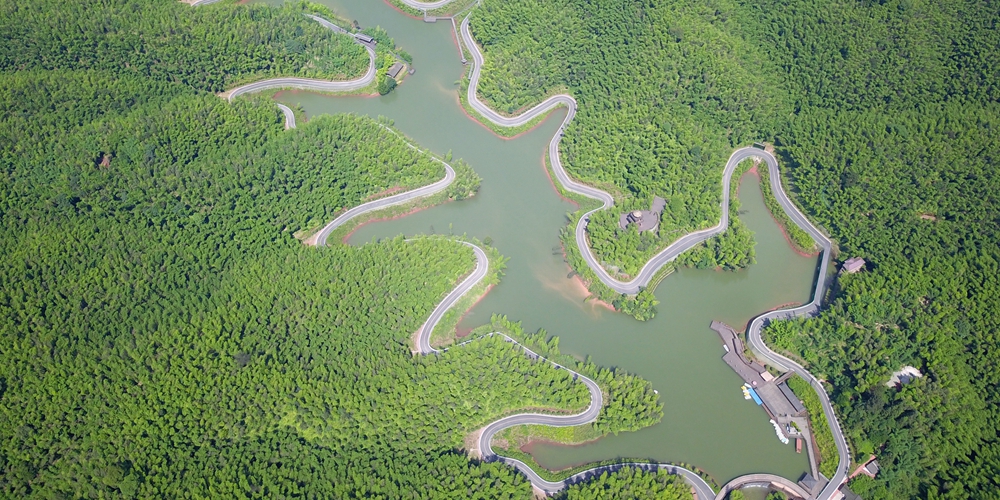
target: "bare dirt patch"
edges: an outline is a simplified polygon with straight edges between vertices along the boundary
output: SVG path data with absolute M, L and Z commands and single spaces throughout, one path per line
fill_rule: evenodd
M 401 191 L 405 188 L 399 186 L 395 186 L 382 191 L 378 193 L 373 194 L 366 198 L 365 201 L 369 201 L 386 197 Z
M 424 325 L 420 325 L 422 326 L 411 334 L 410 339 L 411 349 L 411 353 L 415 355 L 420 354 L 419 349 L 419 335 Z
M 476 300 L 462 315 L 459 319 L 458 324 L 460 325 L 462 322 L 468 315 L 486 296 L 490 292 L 495 285 L 490 284 Z M 468 336 L 474 328 L 458 328 L 456 325 L 456 330 L 455 332 L 456 338 L 462 338 Z
M 471 459 L 482 459 L 482 454 L 478 447 L 480 438 L 485 427 L 483 427 L 466 435 L 463 441 L 463 448 L 466 452 L 468 457 Z
M 589 290 L 584 284 L 579 275 L 575 275 L 572 281 L 573 285 L 578 288 L 587 296 L 584 301 L 597 307 L 602 307 L 612 312 L 616 312 L 614 306 L 604 301 L 597 298 Z

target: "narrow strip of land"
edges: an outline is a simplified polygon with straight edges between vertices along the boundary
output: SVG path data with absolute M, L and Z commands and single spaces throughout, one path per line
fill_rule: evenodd
M 439 0 L 431 2 L 426 2 L 414 0 L 399 0 L 404 4 L 409 7 L 419 10 L 423 10 L 423 11 L 436 9 L 442 7 L 451 3 L 456 0 Z
M 376 67 L 376 54 L 372 46 L 355 38 L 355 42 L 365 47 L 369 55 L 369 68 L 364 76 L 354 80 L 344 81 L 334 81 L 289 77 L 266 79 L 241 86 L 231 90 L 227 94 L 230 102 L 238 96 L 267 89 L 282 88 L 293 88 L 318 91 L 341 91 L 345 92 L 365 88 L 375 79 Z M 450 186 L 457 175 L 451 165 L 431 155 L 432 160 L 442 164 L 445 170 L 445 176 L 437 182 L 408 191 L 369 202 L 349 209 L 322 228 L 311 240 L 318 246 L 324 246 L 330 233 L 352 219 L 366 213 L 405 203 L 438 193 Z M 277 103 L 284 116 L 286 130 L 296 127 L 295 116 L 291 109 L 282 104 Z M 350 35 L 346 30 L 327 20 L 315 15 L 306 15 L 325 27 L 341 34 Z M 403 138 L 407 146 L 417 151 L 423 150 Z M 398 135 L 395 131 L 381 124 L 384 129 L 393 134 Z
M 698 499 L 710 499 L 716 496 L 711 486 L 698 474 L 685 468 L 668 464 L 632 463 L 619 463 L 594 467 L 578 473 L 560 481 L 547 481 L 527 464 L 519 460 L 498 455 L 492 450 L 492 438 L 505 429 L 520 425 L 541 425 L 564 427 L 587 424 L 597 420 L 604 402 L 601 388 L 594 380 L 541 356 L 503 333 L 493 332 L 480 337 L 457 344 L 453 349 L 485 337 L 497 335 L 519 346 L 530 358 L 547 362 L 557 369 L 564 369 L 573 374 L 574 379 L 586 385 L 591 397 L 588 407 L 579 413 L 571 415 L 553 415 L 538 413 L 526 413 L 509 416 L 490 423 L 481 432 L 478 441 L 478 448 L 484 461 L 501 461 L 516 468 L 524 474 L 534 486 L 549 494 L 558 492 L 570 485 L 598 476 L 604 472 L 617 470 L 623 467 L 637 467 L 649 470 L 662 469 L 685 478 L 698 494 Z M 477 261 L 476 270 L 453 290 L 435 309 L 418 334 L 417 343 L 420 354 L 429 354 L 447 351 L 433 348 L 430 344 L 431 333 L 445 312 L 453 306 L 460 298 L 486 275 L 489 262 L 485 252 L 477 246 L 470 243 L 462 242 L 475 250 Z
M 456 179 L 456 172 L 451 165 L 431 155 L 433 160 L 443 165 L 445 172 L 445 177 L 434 183 L 401 193 L 371 201 L 349 209 L 322 228 L 314 237 L 315 245 L 324 246 L 330 233 L 352 219 L 366 213 L 397 205 L 403 204 L 417 199 L 427 197 L 445 190 Z M 418 151 L 422 151 L 410 142 L 403 139 L 407 146 Z M 391 133 L 397 133 L 383 124 L 383 128 Z

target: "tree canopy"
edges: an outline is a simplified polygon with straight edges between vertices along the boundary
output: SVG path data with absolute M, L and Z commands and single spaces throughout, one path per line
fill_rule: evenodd
M 411 188 L 441 179 L 443 166 L 373 119 L 351 115 L 321 116 L 286 132 L 274 103 L 258 95 L 228 103 L 210 92 L 273 74 L 341 76 L 359 72 L 368 58 L 301 15 L 302 6 L 279 8 L 225 4 L 196 9 L 168 0 L 140 4 L 123 0 L 100 4 L 46 1 L 2 6 L 3 46 L 0 61 L 0 461 L 0 495 L 7 497 L 530 498 L 530 484 L 509 466 L 471 461 L 459 451 L 466 434 L 501 416 L 525 407 L 577 412 L 589 403 L 589 392 L 567 372 L 530 359 L 515 345 L 489 337 L 436 356 L 413 357 L 409 349 L 410 336 L 475 262 L 469 247 L 440 238 L 396 239 L 360 246 L 307 247 L 299 239 L 343 210 L 393 188 Z M 659 406 L 646 381 L 625 374 L 590 367 L 618 404 L 605 433 L 659 416 Z M 477 178 L 463 165 L 457 197 L 477 189 Z M 326 68 L 300 64 L 319 56 Z
M 998 285 L 1000 206 L 997 201 L 1000 116 L 1000 13 L 991 2 L 900 0 L 689 1 L 559 0 L 544 3 L 514 0 L 484 3 L 472 13 L 471 29 L 487 55 L 479 92 L 501 111 L 515 112 L 551 93 L 569 91 L 580 105 L 560 147 L 564 163 L 573 176 L 612 191 L 621 210 L 647 207 L 653 194 L 669 200 L 658 234 L 639 235 L 616 228 L 617 214 L 594 215 L 588 229 L 598 259 L 626 274 L 685 231 L 714 224 L 719 216 L 719 175 L 731 150 L 754 141 L 773 141 L 792 199 L 837 242 L 841 259 L 858 255 L 868 261 L 865 272 L 841 276 L 827 296 L 825 311 L 817 319 L 775 323 L 765 332 L 772 343 L 805 361 L 809 369 L 827 380 L 857 460 L 876 454 L 884 468 L 876 479 L 860 478 L 852 483 L 865 498 L 996 498 L 999 442 Z M 899 389 L 886 387 L 890 374 L 905 364 L 919 368 L 925 376 Z M 584 263 L 570 252 L 571 263 L 585 275 Z

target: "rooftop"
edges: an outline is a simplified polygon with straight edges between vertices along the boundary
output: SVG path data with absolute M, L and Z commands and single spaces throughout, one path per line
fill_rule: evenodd
M 639 232 L 653 230 L 657 228 L 662 213 L 666 205 L 666 200 L 654 195 L 650 210 L 646 211 L 640 210 L 625 213 L 620 215 L 619 223 L 620 229 L 625 229 L 631 223 L 637 224 Z
M 387 75 L 392 78 L 396 78 L 403 68 L 403 64 L 399 62 L 395 62 L 387 71 Z
M 794 410 L 794 414 L 798 414 L 806 411 L 806 410 L 799 399 L 789 387 L 784 383 L 782 383 L 777 386 L 791 405 Z
M 760 374 L 766 371 L 764 367 L 756 363 L 752 363 L 746 359 L 743 353 L 744 348 L 741 340 L 733 329 L 724 323 L 717 321 L 713 321 L 710 327 L 719 334 L 722 340 L 726 352 L 722 358 L 749 386 L 756 389 L 764 386 L 766 382 Z
M 865 260 L 859 257 L 854 257 L 844 262 L 842 269 L 845 272 L 850 273 L 854 273 L 860 270 L 864 269 L 866 263 Z

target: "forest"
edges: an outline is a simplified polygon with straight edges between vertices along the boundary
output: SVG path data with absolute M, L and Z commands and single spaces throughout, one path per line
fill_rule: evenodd
M 647 207 L 653 194 L 669 199 L 658 236 L 617 235 L 610 215 L 590 230 L 608 241 L 598 257 L 630 275 L 645 253 L 669 243 L 671 231 L 711 226 L 717 219 L 719 175 L 731 150 L 757 140 L 774 143 L 787 189 L 800 207 L 836 241 L 840 260 L 859 255 L 868 262 L 863 273 L 839 276 L 825 298 L 823 313 L 815 319 L 773 324 L 765 333 L 770 343 L 801 360 L 819 377 L 827 381 L 856 461 L 875 453 L 884 469 L 876 478 L 853 479 L 850 487 L 867 499 L 928 498 L 996 498 L 1000 489 L 1000 378 L 998 265 L 1000 253 L 997 161 L 1000 156 L 1000 12 L 993 3 L 980 1 L 872 0 L 710 1 L 557 0 L 543 3 L 514 0 L 485 3 L 473 13 L 471 26 L 487 57 L 479 92 L 499 110 L 514 113 L 552 93 L 569 91 L 581 105 L 560 146 L 565 165 L 573 176 L 612 191 L 621 207 Z M 903 387 L 885 387 L 891 373 L 905 365 L 917 366 L 925 376 Z M 575 269 L 586 276 L 580 260 L 568 254 Z
M 632 468 L 624 468 L 612 473 L 603 473 L 596 479 L 569 487 L 559 498 L 566 500 L 591 499 L 613 500 L 620 499 L 648 500 L 681 500 L 691 498 L 690 487 L 677 476 L 669 474 L 662 470 L 655 473 L 643 473 Z
M 748 145 L 759 138 L 759 116 L 770 113 L 774 98 L 765 78 L 754 74 L 755 57 L 736 36 L 722 31 L 713 18 L 717 7 L 699 2 L 643 2 L 559 0 L 541 3 L 516 0 L 509 2 L 486 2 L 472 13 L 471 29 L 487 56 L 479 87 L 483 99 L 502 112 L 515 113 L 551 94 L 567 90 L 578 100 L 579 110 L 561 142 L 561 157 L 570 175 L 613 193 L 616 201 L 615 209 L 593 215 L 587 230 L 596 255 L 614 275 L 633 276 L 650 257 L 685 233 L 717 224 L 720 217 L 722 170 L 735 145 Z M 640 235 L 618 228 L 619 213 L 648 208 L 654 195 L 668 200 L 657 231 Z M 728 260 L 721 254 L 711 259 L 728 268 L 746 265 L 741 259 Z
M 461 451 L 465 435 L 500 416 L 526 407 L 577 411 L 589 404 L 589 392 L 565 371 L 531 360 L 515 345 L 490 337 L 433 357 L 411 356 L 408 337 L 475 263 L 471 249 L 444 238 L 392 239 L 361 246 L 309 247 L 298 238 L 341 211 L 394 187 L 410 188 L 440 179 L 444 168 L 373 119 L 351 115 L 317 116 L 285 132 L 280 110 L 261 95 L 228 102 L 212 94 L 236 84 L 275 74 L 341 76 L 360 73 L 368 58 L 300 15 L 307 3 L 276 8 L 225 3 L 197 9 L 169 0 L 142 3 L 122 0 L 94 4 L 77 1 L 3 5 L 0 74 L 0 485 L 0 496 L 40 498 L 292 498 L 531 498 L 531 485 L 509 466 L 470 460 Z M 599 424 L 605 433 L 648 425 L 661 417 L 660 406 L 647 381 L 580 362 L 606 388 L 610 410 Z M 558 340 L 524 334 L 557 358 Z M 456 198 L 476 189 L 475 175 L 467 175 Z M 664 480 L 642 478 L 643 488 L 663 490 Z

